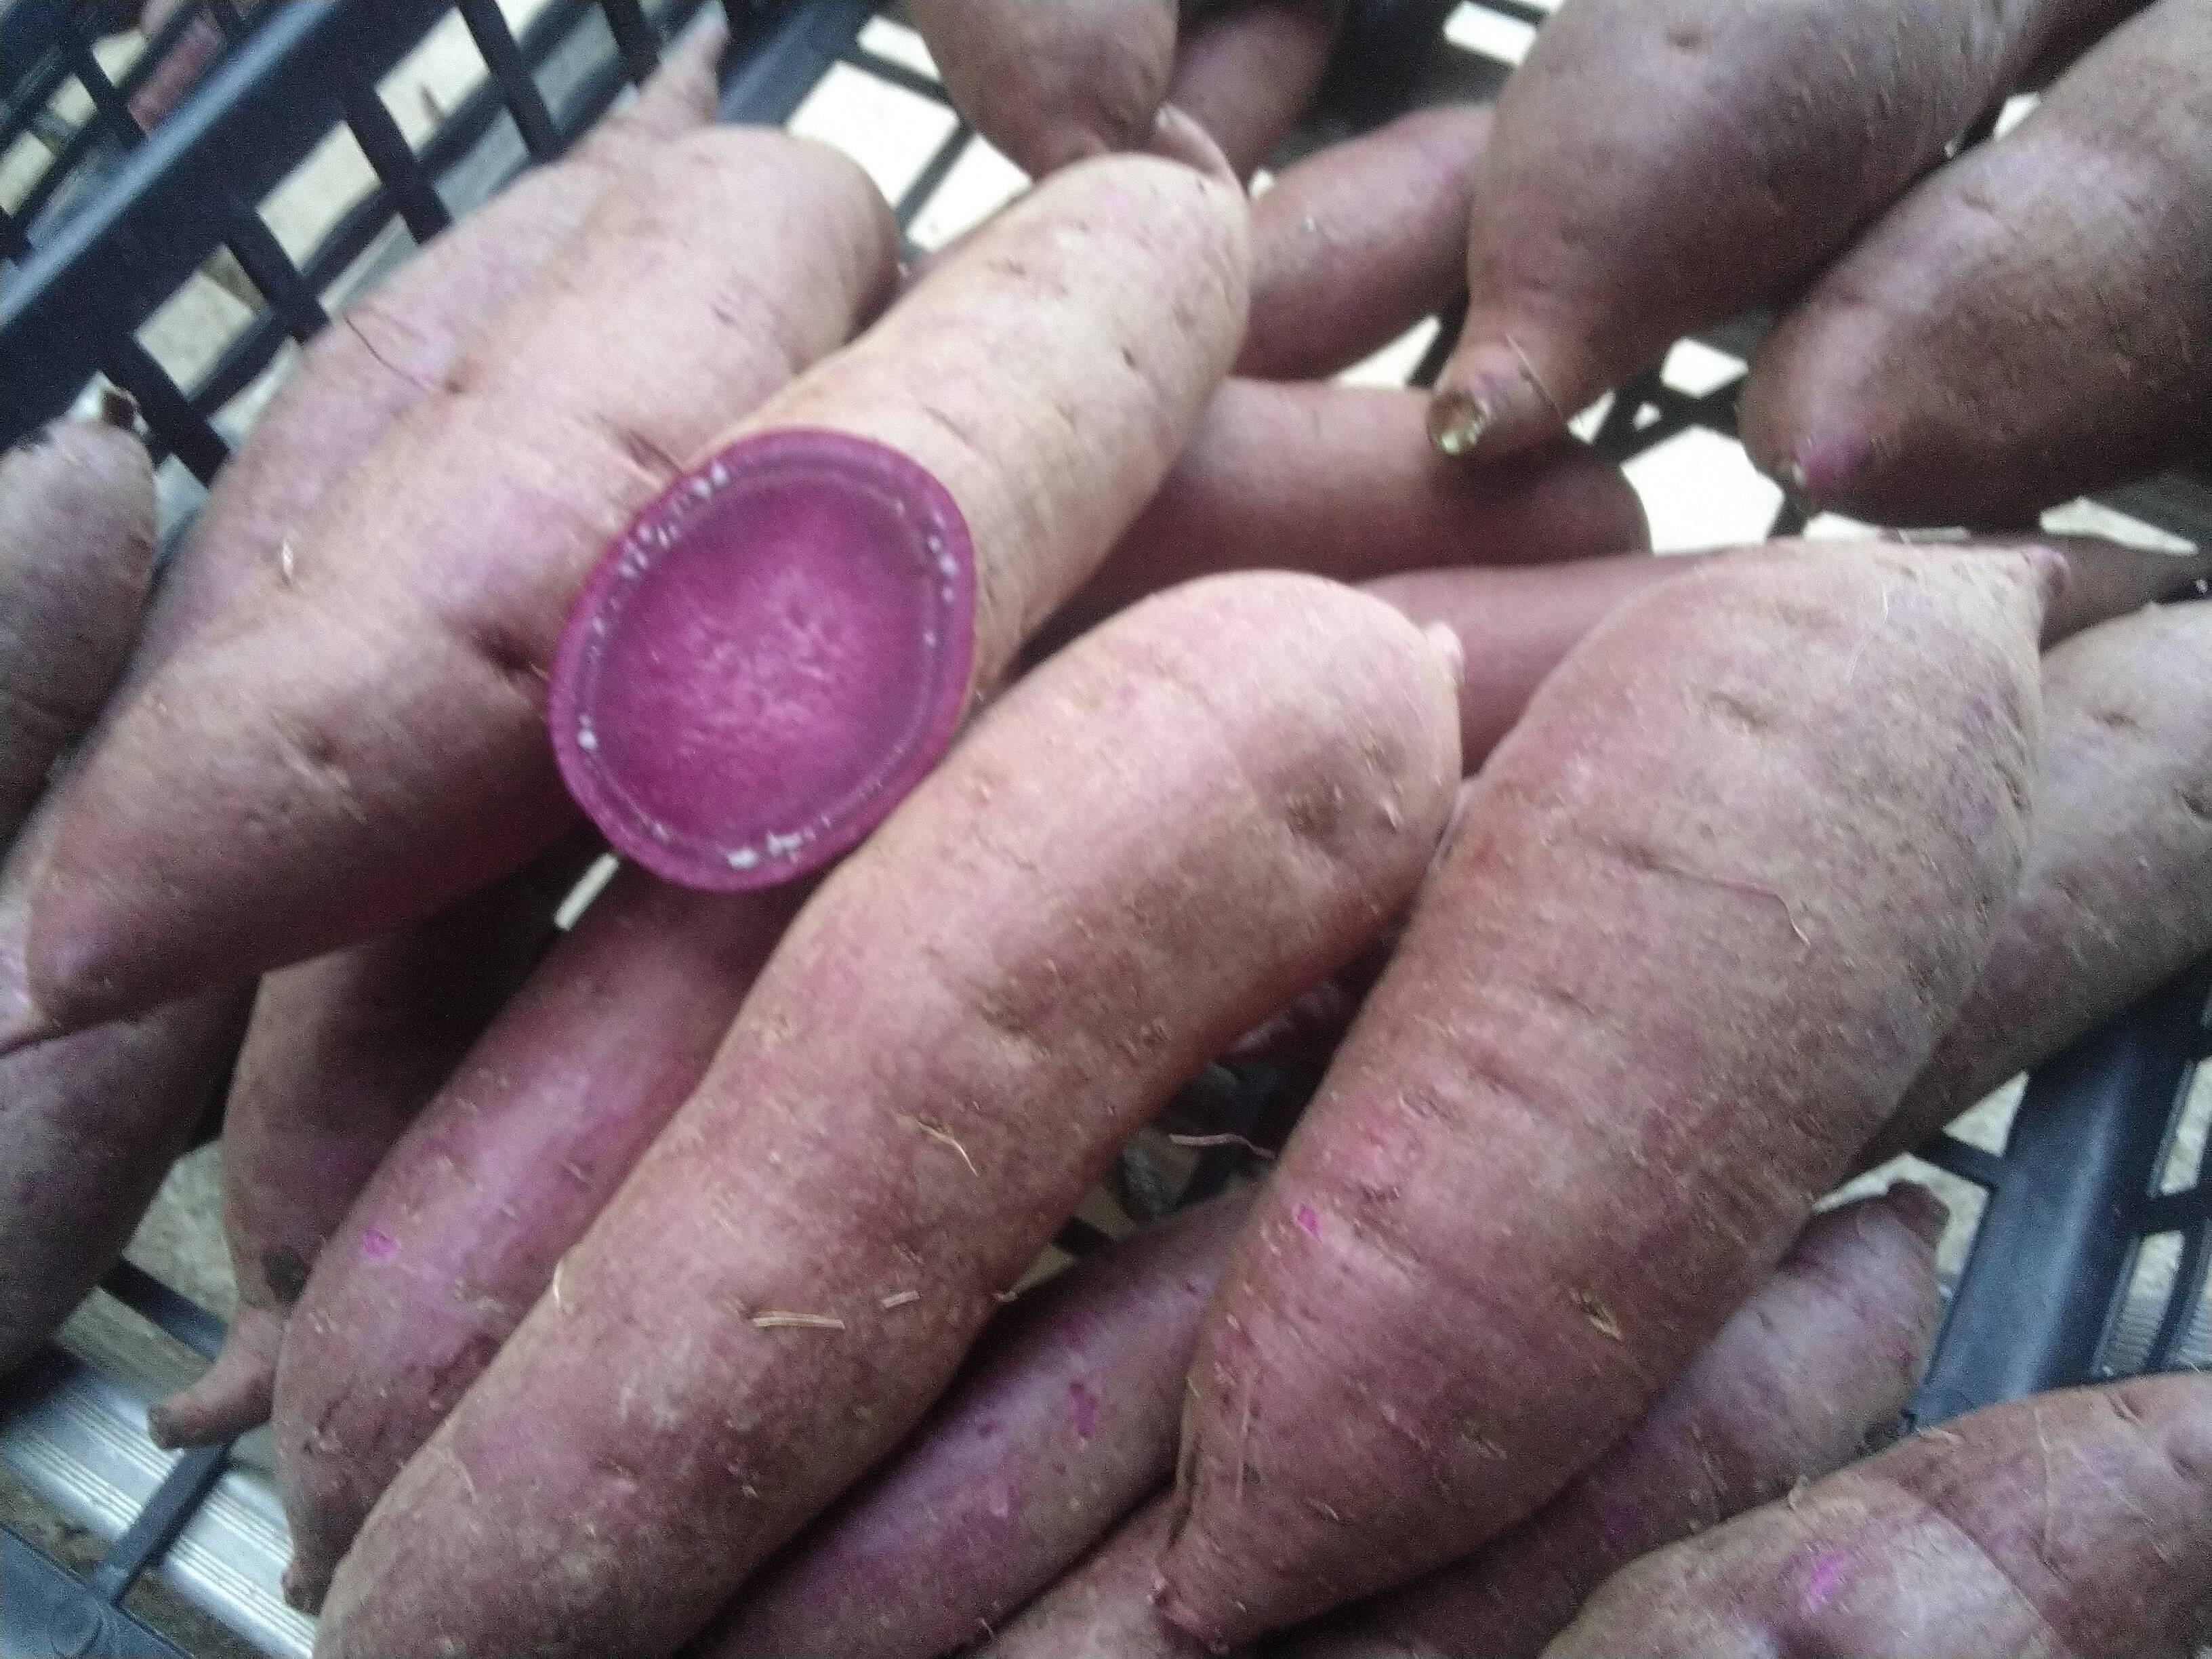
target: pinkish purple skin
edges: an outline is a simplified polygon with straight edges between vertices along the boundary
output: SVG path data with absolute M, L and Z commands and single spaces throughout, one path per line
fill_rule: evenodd
M 935 477 L 896 449 L 842 432 L 797 428 L 760 434 L 725 447 L 678 477 L 609 550 L 572 612 L 555 667 L 549 711 L 558 761 L 569 792 L 618 851 L 675 884 L 714 892 L 777 885 L 821 867 L 859 842 L 925 775 L 949 744 L 968 695 L 976 607 L 973 543 L 957 505 Z

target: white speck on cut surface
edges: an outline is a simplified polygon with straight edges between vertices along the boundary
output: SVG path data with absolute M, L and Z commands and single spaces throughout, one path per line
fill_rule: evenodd
M 718 460 L 713 464 L 708 475 L 713 487 L 718 490 L 727 483 L 728 477 L 726 465 Z
M 957 575 L 957 562 L 949 552 L 941 548 L 937 549 L 939 569 L 950 580 Z
M 739 870 L 748 870 L 757 866 L 760 859 L 758 849 L 750 847 L 733 849 L 726 854 L 726 860 L 731 867 Z
M 599 748 L 599 742 L 595 732 L 588 720 L 580 722 L 576 741 L 579 748 L 587 753 L 595 753 Z
M 702 501 L 709 498 L 713 493 L 714 487 L 706 478 L 700 477 L 693 479 L 691 487 L 694 494 Z

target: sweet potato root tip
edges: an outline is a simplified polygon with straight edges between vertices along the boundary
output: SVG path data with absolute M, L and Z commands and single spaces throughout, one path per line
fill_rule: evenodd
M 675 481 L 610 550 L 571 617 L 553 675 L 550 722 L 568 787 L 619 850 L 666 879 L 693 888 L 735 892 L 781 883 L 821 866 L 857 842 L 943 754 L 961 714 L 972 661 L 975 606 L 975 553 L 963 517 L 942 483 L 904 454 L 868 439 L 824 429 L 783 429 L 737 441 Z
M 275 1310 L 241 1305 L 234 1317 L 216 1362 L 195 1383 L 155 1404 L 149 1414 L 149 1436 L 156 1446 L 167 1449 L 222 1443 L 267 1420 L 286 1316 Z

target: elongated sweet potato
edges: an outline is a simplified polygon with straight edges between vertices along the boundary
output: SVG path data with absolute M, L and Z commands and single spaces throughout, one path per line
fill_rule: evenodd
M 2019 523 L 2077 495 L 2143 477 L 2203 452 L 2212 413 L 2212 6 L 2201 0 L 2160 0 L 2118 28 L 2062 77 L 2018 129 L 1943 169 L 1901 203 L 1820 280 L 1758 354 L 1742 404 L 1744 436 L 1754 460 L 1808 502 L 1893 524 Z
M 456 368 L 328 498 L 301 543 L 295 577 L 237 607 L 204 641 L 179 653 L 113 727 L 84 771 L 33 915 L 31 976 L 47 1019 L 65 1027 L 394 930 L 519 864 L 574 823 L 544 736 L 545 678 L 565 611 L 605 542 L 711 433 L 840 340 L 887 289 L 893 270 L 893 225 L 866 175 L 834 151 L 768 131 L 719 128 L 673 140 L 624 175 L 531 290 L 478 336 Z
M 564 780 L 617 848 L 667 879 L 714 890 L 760 887 L 818 868 L 862 838 L 939 759 L 960 719 L 995 685 L 1029 637 L 1101 562 L 1167 474 L 1233 356 L 1245 315 L 1249 252 L 1244 200 L 1232 185 L 1156 158 L 1116 155 L 1068 168 L 977 230 L 864 336 L 714 441 L 612 545 L 574 611 L 556 665 L 550 715 Z
M 1555 436 L 1576 412 L 1658 358 L 1679 337 L 1783 295 L 1812 276 L 1918 178 L 1976 118 L 2019 82 L 2053 40 L 2096 13 L 2118 16 L 2136 0 L 1568 0 L 1545 25 L 1498 100 L 1497 130 L 1477 168 L 1468 258 L 1470 309 L 1460 344 L 1437 381 L 1431 432 L 1447 453 L 1508 453 Z
M 1944 1659 L 2186 1659 L 2212 1636 L 2212 1377 L 2188 1373 L 2056 1393 L 1992 1407 L 1928 1431 L 1714 1531 L 1646 1558 L 1613 1577 L 1547 1659 L 1770 1658 L 1891 1659 L 1901 1655 L 1942 1655 Z
M 907 15 L 928 46 L 948 94 L 976 130 L 1031 176 L 1041 178 L 1072 162 L 1109 152 L 1142 149 L 1163 105 L 1174 69 L 1177 32 L 1177 0 L 1061 0 L 1043 7 L 1027 0 L 911 0 Z
M 2037 635 L 2050 555 L 1954 555 L 1881 546 L 1718 561 L 1619 608 L 1561 664 L 1480 775 L 1462 826 L 1249 1221 L 1201 1334 L 1186 1423 L 1177 1533 L 1163 1565 L 1170 1616 L 1210 1642 L 1243 1640 L 1466 1555 L 1526 1516 L 1614 1440 L 1749 1295 L 1928 1057 L 1979 972 L 2021 866 L 2039 722 Z
M 1597 623 L 1627 599 L 1712 559 L 1735 556 L 1726 550 L 1715 554 L 1583 559 L 1534 568 L 1432 569 L 1384 577 L 1364 586 L 1423 625 L 1441 623 L 1461 641 L 1466 665 L 1461 685 L 1462 757 L 1470 771 L 1478 767 L 1520 717 L 1543 678 Z M 2092 538 L 2051 538 L 2033 544 L 1997 542 L 1945 544 L 1932 554 L 2015 554 L 2032 544 L 2063 560 L 2063 580 L 2046 599 L 2042 641 L 2052 647 L 2081 630 L 2183 592 L 2212 571 L 2212 558 L 2154 554 Z M 1831 555 L 1834 544 L 1788 542 L 1765 544 L 1767 553 L 1819 559 Z M 2127 980 L 2146 991 L 2181 965 L 2168 951 L 2144 965 L 2155 976 Z
M 0 1376 L 20 1365 L 67 1316 L 120 1255 L 170 1165 L 215 1098 L 243 1030 L 250 994 L 220 991 L 0 1057 Z M 0 874 L 0 995 L 21 979 L 28 895 L 34 866 L 45 856 L 59 815 L 42 805 L 18 837 Z
M 805 890 L 738 896 L 690 896 L 635 870 L 623 872 L 552 953 L 386 1159 L 309 1276 L 276 1376 L 273 1421 L 278 1480 L 295 1549 L 284 1586 L 295 1606 L 313 1608 L 371 1505 L 483 1370 L 551 1280 L 556 1267 L 697 1083 Z
M 155 1444 L 172 1447 L 227 1441 L 268 1419 L 281 1342 L 316 1257 L 386 1154 L 553 940 L 555 910 L 592 854 L 588 840 L 580 837 L 396 938 L 287 969 L 262 982 L 225 1111 L 223 1133 L 224 1229 L 240 1300 L 220 1356 L 195 1384 L 154 1407 L 149 1425 Z
M 1164 1493 L 1138 1513 L 1077 1569 L 1033 1603 L 981 1650 L 982 1659 L 1212 1659 L 1214 1650 L 1167 1622 L 1155 1605 L 1159 1557 L 1176 1517 L 1172 1497 Z
M 197 631 L 248 594 L 290 579 L 326 548 L 302 533 L 331 489 L 365 459 L 399 418 L 442 386 L 474 335 L 521 295 L 578 228 L 611 182 L 670 137 L 711 120 L 716 106 L 715 64 L 727 41 L 726 27 L 709 16 L 678 43 L 633 105 L 600 121 L 562 161 L 525 173 L 485 204 L 425 244 L 420 253 L 350 306 L 304 349 L 295 366 L 216 478 L 182 555 L 199 567 L 188 584 L 164 576 L 149 625 Z
M 131 428 L 136 406 L 118 396 L 98 419 L 56 421 L 0 458 L 0 851 L 14 838 L 45 787 L 52 764 L 93 722 L 131 651 L 151 580 L 155 531 L 155 499 L 150 461 Z
M 1078 1559 L 1171 1473 L 1187 1370 L 1199 1319 L 1249 1200 L 1239 1191 L 1102 1249 L 995 1321 L 964 1372 L 903 1450 L 774 1562 L 691 1652 L 702 1659 L 926 1659 L 984 1635 Z
M 1197 20 L 1182 36 L 1166 100 L 1197 123 L 1216 142 L 1237 178 L 1247 178 L 1271 155 L 1302 116 L 1322 79 L 1342 18 L 1346 0 L 1231 0 Z
M 991 1310 L 1132 1133 L 1175 1089 L 1256 1019 L 1341 964 L 1413 890 L 1445 817 L 1458 768 L 1446 658 L 1388 606 L 1314 578 L 1250 574 L 1190 585 L 1130 611 L 1015 685 L 866 848 L 828 878 L 778 948 L 700 1088 L 561 1268 L 515 1336 L 379 1503 L 335 1578 L 321 1629 L 324 1659 L 392 1653 L 664 1655 L 699 1626 L 762 1561 L 908 1431 L 945 1384 Z
M 1545 563 L 1647 548 L 1648 524 L 1636 492 L 1619 470 L 1578 444 L 1486 468 L 1443 463 L 1419 441 L 1425 401 L 1418 392 L 1231 380 L 1214 395 L 1175 470 L 1097 574 L 1056 614 L 1041 638 L 1047 649 L 1150 592 L 1204 574 L 1244 568 L 1289 568 L 1354 581 L 1403 570 L 1448 564 Z
M 2034 829 L 2021 887 L 2002 921 L 1990 963 L 1958 1019 L 1861 1161 L 1871 1164 L 1917 1145 L 2020 1072 L 2039 1063 L 2212 949 L 2212 601 L 2146 610 L 2091 630 L 2049 654 L 2044 665 L 2045 720 Z
M 1796 1482 L 1826 1474 L 1855 1457 L 1869 1435 L 1895 1420 L 1920 1377 L 1942 1310 L 1934 1256 L 1947 1212 L 1927 1190 L 1907 1183 L 1817 1217 L 1765 1284 L 1625 1437 L 1548 1505 L 1486 1551 L 1401 1589 L 1346 1609 L 1285 1644 L 1279 1659 L 1535 1659 L 1610 1573 L 1643 1555 L 1781 1496 Z
M 1475 163 L 1489 137 L 1493 112 L 1486 104 L 1419 110 L 1365 135 L 1328 148 L 1286 169 L 1253 207 L 1254 271 L 1251 314 L 1237 373 L 1268 379 L 1296 380 L 1327 377 L 1367 356 L 1450 302 L 1463 289 Z

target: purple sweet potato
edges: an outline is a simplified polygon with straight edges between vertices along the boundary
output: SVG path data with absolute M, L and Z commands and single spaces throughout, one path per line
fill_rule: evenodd
M 574 823 L 546 738 L 544 710 L 551 657 L 568 606 L 605 543 L 714 431 L 842 338 L 891 282 L 894 232 L 887 208 L 860 168 L 830 150 L 772 131 L 726 128 L 674 139 L 623 176 L 530 290 L 477 337 L 453 370 L 329 496 L 299 543 L 294 578 L 236 606 L 207 640 L 178 653 L 110 732 L 82 775 L 33 915 L 31 978 L 48 1021 L 68 1029 L 171 994 L 393 932 L 528 859 Z
M 388 1152 L 553 940 L 555 910 L 591 854 L 581 837 L 403 934 L 269 975 L 258 991 L 222 1124 L 224 1229 L 240 1300 L 220 1356 L 193 1385 L 154 1407 L 149 1426 L 156 1445 L 173 1447 L 228 1441 L 268 1419 L 280 1344 L 315 1259 Z
M 1459 105 L 1415 111 L 1372 132 L 1322 150 L 1283 172 L 1253 208 L 1254 274 L 1250 319 L 1237 373 L 1279 380 L 1322 378 L 1350 366 L 1449 304 L 1463 289 L 1474 171 L 1492 129 L 1491 106 Z
M 556 665 L 550 714 L 563 778 L 617 849 L 669 880 L 715 890 L 762 887 L 820 867 L 862 838 L 939 759 L 958 722 L 997 683 L 1030 636 L 1103 559 L 1173 465 L 1235 352 L 1245 315 L 1249 252 L 1244 200 L 1231 185 L 1156 158 L 1116 155 L 1065 170 L 970 235 L 866 334 L 714 441 L 612 545 L 575 607 Z
M 206 568 L 188 585 L 165 578 L 156 599 L 155 623 L 190 632 L 205 627 L 244 597 L 302 574 L 303 561 L 324 556 L 326 544 L 303 533 L 331 491 L 368 457 L 400 417 L 441 388 L 474 336 L 522 294 L 580 228 L 608 185 L 671 137 L 711 120 L 716 104 L 715 63 L 727 40 L 726 27 L 709 18 L 684 37 L 631 106 L 607 116 L 561 161 L 527 171 L 491 200 L 427 243 L 418 255 L 334 319 L 311 343 L 216 480 L 186 545 L 186 555 Z
M 770 1565 L 691 1652 L 698 1659 L 927 1659 L 983 1635 L 1059 1576 L 1170 1474 L 1196 1324 L 1250 1200 L 1239 1191 L 1100 1249 L 995 1320 L 964 1371 L 902 1451 Z
M 1431 569 L 1386 577 L 1364 586 L 1424 625 L 1441 623 L 1458 637 L 1465 660 L 1461 691 L 1462 757 L 1470 771 L 1479 766 L 1520 717 L 1545 675 L 1603 617 L 1631 598 L 1712 559 L 1734 556 L 1726 551 L 1714 554 L 1583 559 L 1534 568 Z M 2058 555 L 2063 560 L 2063 580 L 2047 596 L 2042 641 L 2051 647 L 2087 628 L 2185 591 L 2212 569 L 2212 557 L 2151 553 L 2093 538 L 2060 537 L 2028 543 L 1947 543 L 1931 553 L 1966 555 L 2016 553 L 2031 545 Z M 1834 543 L 1768 543 L 1765 550 L 1818 560 L 1835 552 Z M 2169 952 L 2151 963 L 2169 963 L 2164 973 L 2179 969 Z M 2144 991 L 2159 981 L 2131 978 Z
M 1640 1556 L 1718 1523 L 1840 1467 L 1901 1412 L 1920 1376 L 1942 1311 L 1934 1256 L 1947 1212 L 1927 1190 L 1907 1183 L 1815 1218 L 1770 1279 L 1620 1442 L 1551 1503 L 1486 1551 L 1401 1589 L 1343 1610 L 1285 1644 L 1279 1659 L 1535 1659 L 1608 1575 Z
M 244 1027 L 250 996 L 243 991 L 210 993 L 128 1021 L 112 1023 L 0 1057 L 0 1376 L 19 1366 L 62 1323 L 120 1255 L 167 1171 L 214 1100 Z M 21 977 L 28 896 L 35 866 L 45 855 L 59 814 L 42 806 L 17 839 L 0 874 L 0 995 Z
M 1431 455 L 1419 440 L 1425 402 L 1418 392 L 1231 380 L 1214 395 L 1175 470 L 1097 574 L 1054 616 L 1043 641 L 1056 644 L 1148 593 L 1199 575 L 1244 568 L 1291 568 L 1354 582 L 1398 571 L 1438 565 L 1544 563 L 1646 548 L 1649 529 L 1639 499 L 1620 470 L 1577 443 L 1492 467 L 1457 466 Z
M 1470 309 L 1461 342 L 1437 384 L 1431 433 L 1448 453 L 1504 454 L 1554 438 L 1576 412 L 1657 360 L 1680 337 L 1788 294 L 1817 272 L 2027 75 L 2052 40 L 2097 15 L 2118 16 L 2138 0 L 1565 0 L 1500 94 L 1495 133 L 1477 168 L 1468 256 Z
M 909 0 L 907 14 L 928 46 L 950 99 L 981 135 L 1033 177 L 1042 178 L 1072 162 L 1103 154 L 1145 148 L 1166 96 L 1176 64 L 1177 0 L 1059 0 L 1043 6 L 1029 0 Z
M 0 457 L 0 852 L 12 841 L 41 794 L 55 759 L 91 726 L 131 652 L 151 580 L 155 532 L 155 496 L 150 461 L 131 428 L 136 408 L 119 396 L 95 419 L 56 421 Z
M 2212 1376 L 2186 1373 L 2045 1395 L 1987 1408 L 1923 1433 L 1775 1504 L 1636 1563 L 1610 1580 L 1547 1659 L 1886 1659 L 1924 1655 L 1952 1659 L 2187 1659 L 2212 1637 Z
M 1303 114 L 1322 81 L 1342 17 L 1346 0 L 1228 0 L 1191 24 L 1181 41 L 1166 100 L 1212 136 L 1237 179 L 1246 178 L 1269 158 Z
M 1127 1522 L 1084 1564 L 1033 1603 L 981 1651 L 980 1659 L 1212 1659 L 1214 1650 L 1166 1622 L 1155 1606 L 1158 1559 L 1176 1517 L 1172 1497 L 1164 1493 Z
M 777 949 L 699 1089 L 562 1266 L 514 1337 L 379 1503 L 335 1578 L 321 1627 L 323 1659 L 398 1654 L 661 1656 L 697 1629 L 763 1560 L 915 1426 L 1011 1285 L 1141 1123 L 1188 1077 L 1263 1014 L 1341 965 L 1413 889 L 1446 814 L 1458 773 L 1451 687 L 1444 655 L 1387 605 L 1311 577 L 1250 574 L 1194 583 L 1133 609 L 1013 686 L 866 848 L 828 878 Z
M 2044 665 L 2045 722 L 2033 833 L 2020 889 L 2003 919 L 1989 964 L 1963 1011 L 1862 1161 L 1873 1164 L 1916 1146 L 2015 1074 L 2045 1060 L 2212 949 L 2212 601 L 2145 610 L 2094 629 L 2051 653 Z
M 1170 1615 L 1207 1641 L 1244 1640 L 1463 1557 L 1524 1518 L 1620 1435 L 1750 1295 L 1930 1054 L 1984 963 L 2024 853 L 2039 720 L 2037 636 L 2050 554 L 1974 556 L 1880 546 L 1718 561 L 1622 605 L 1562 662 L 1478 777 L 1465 821 L 1248 1222 L 1201 1334 L 1186 1422 L 1177 1532 L 1163 1565 Z
M 2212 412 L 2212 6 L 2203 0 L 2161 0 L 2112 33 L 2055 84 L 2018 129 L 1944 168 L 1895 208 L 1823 277 L 1758 354 L 1742 404 L 1744 437 L 1755 461 L 1810 504 L 1895 524 L 2020 523 L 2075 495 L 2138 479 L 2205 452 Z
M 738 896 L 687 895 L 635 870 L 623 872 L 551 954 L 386 1159 L 309 1276 L 277 1373 L 273 1417 L 276 1471 L 295 1552 L 284 1585 L 295 1606 L 318 1606 L 338 1561 L 376 1499 L 485 1366 L 552 1279 L 557 1266 L 702 1077 L 750 986 L 805 894 L 799 888 Z

